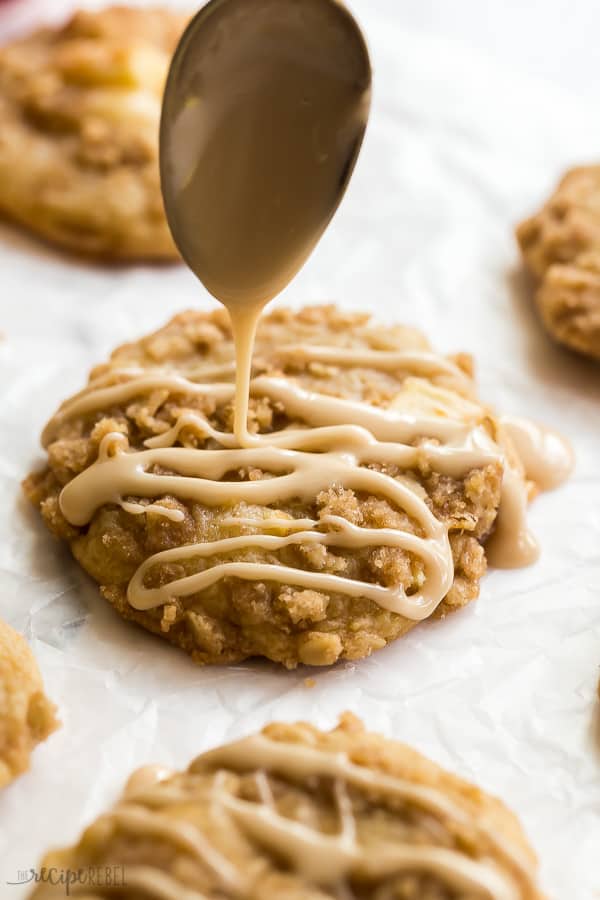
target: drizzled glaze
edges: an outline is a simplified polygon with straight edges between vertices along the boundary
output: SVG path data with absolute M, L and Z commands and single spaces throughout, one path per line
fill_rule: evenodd
M 261 376 L 251 381 L 251 394 L 280 402 L 289 417 L 305 423 L 305 427 L 291 427 L 269 435 L 247 435 L 241 447 L 240 436 L 216 430 L 201 412 L 182 412 L 170 429 L 146 441 L 147 450 L 131 451 L 126 437 L 117 432 L 104 435 L 96 462 L 67 484 L 60 496 L 60 508 L 70 524 L 85 526 L 100 506 L 111 502 L 134 514 L 154 514 L 181 521 L 183 513 L 155 500 L 167 494 L 213 507 L 231 507 L 240 502 L 270 507 L 296 498 L 311 504 L 320 492 L 333 484 L 387 499 L 391 505 L 406 512 L 414 524 L 413 530 L 362 528 L 332 515 L 315 522 L 274 517 L 249 522 L 258 533 L 179 547 L 153 555 L 140 566 L 127 588 L 129 601 L 136 609 L 148 609 L 199 592 L 227 576 L 253 581 L 268 581 L 370 599 L 382 607 L 416 621 L 429 617 L 452 586 L 454 571 L 447 527 L 431 513 L 418 483 L 407 478 L 400 480 L 366 467 L 393 465 L 408 472 L 424 461 L 438 472 L 458 478 L 491 463 L 505 464 L 504 485 L 497 530 L 490 545 L 491 559 L 501 565 L 526 564 L 534 559 L 538 550 L 526 524 L 527 487 L 522 476 L 485 428 L 483 413 L 469 422 L 438 416 L 402 412 L 402 407 L 385 409 L 307 391 L 290 378 Z M 252 547 L 273 551 L 301 543 L 353 549 L 376 546 L 400 547 L 423 561 L 426 581 L 417 592 L 408 596 L 402 587 L 389 588 L 337 576 L 271 563 L 235 562 L 221 557 Z M 95 381 L 63 406 L 45 430 L 44 439 L 49 443 L 66 420 L 127 402 L 148 391 L 160 390 L 169 396 L 206 396 L 221 404 L 235 397 L 232 383 L 200 383 L 185 376 L 134 370 L 116 370 Z M 534 480 L 539 469 L 546 485 L 550 467 L 564 478 L 569 470 L 569 450 L 555 435 L 549 440 L 531 424 L 512 419 L 506 428 L 518 448 L 527 437 L 526 475 Z M 358 362 L 383 370 L 458 377 L 461 373 L 453 363 L 429 353 L 358 352 Z M 221 556 L 217 564 L 155 589 L 145 587 L 145 578 L 157 564 L 209 558 Z M 343 348 L 306 348 L 305 357 L 343 366 L 350 363 L 349 351 Z M 183 427 L 212 440 L 220 449 L 198 450 L 175 446 Z M 275 477 L 257 481 L 222 481 L 226 473 L 250 467 L 266 471 Z M 149 470 L 156 467 L 179 473 L 161 476 Z M 227 527 L 249 524 L 224 516 Z M 155 502 L 145 505 L 124 499 L 132 496 Z M 108 379 L 128 379 L 110 384 Z
M 508 434 L 522 463 L 527 478 L 534 482 L 540 490 L 544 491 L 556 488 L 568 478 L 574 468 L 575 460 L 573 449 L 564 437 L 552 429 L 538 425 L 530 420 L 514 417 L 504 416 L 500 419 L 502 427 Z
M 154 784 L 145 769 L 137 782 L 134 774 L 119 805 L 103 818 L 115 824 L 120 830 L 152 836 L 175 845 L 208 868 L 214 888 L 240 900 L 255 897 L 255 880 L 265 870 L 260 862 L 237 868 L 197 825 L 166 812 L 170 806 L 199 804 L 227 826 L 235 825 L 251 842 L 284 860 L 307 882 L 335 890 L 352 878 L 376 882 L 407 872 L 428 873 L 448 888 L 493 900 L 520 900 L 525 896 L 536 896 L 534 866 L 518 844 L 501 837 L 484 817 L 471 815 L 440 789 L 355 764 L 342 752 L 329 752 L 301 743 L 289 743 L 260 734 L 205 753 L 190 764 L 189 775 L 214 775 L 208 782 L 165 780 L 161 771 Z M 394 801 L 420 812 L 450 833 L 463 827 L 475 834 L 482 849 L 476 858 L 466 852 L 422 841 L 365 847 L 359 842 L 350 790 L 362 792 L 374 802 Z M 316 778 L 330 779 L 339 822 L 337 833 L 327 835 L 279 812 L 267 775 L 299 783 Z M 168 900 L 204 897 L 194 891 L 182 895 L 182 886 L 176 877 L 164 875 L 153 867 L 127 866 L 127 883 L 144 889 L 152 897 Z M 258 801 L 245 800 L 232 793 L 226 771 L 254 775 Z

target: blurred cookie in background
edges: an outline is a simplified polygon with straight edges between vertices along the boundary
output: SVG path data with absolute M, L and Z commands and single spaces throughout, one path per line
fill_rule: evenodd
M 519 225 L 516 234 L 526 265 L 540 283 L 536 293 L 536 304 L 544 325 L 555 340 L 575 351 L 600 361 L 600 165 L 575 168 L 568 172 L 561 181 L 555 192 L 539 212 Z
M 106 260 L 173 260 L 179 258 L 164 216 L 158 170 L 158 132 L 163 88 L 171 58 L 188 17 L 166 9 L 114 6 L 97 12 L 79 11 L 60 29 L 45 27 L 0 49 L 0 212 L 64 249 Z
M 73 893 L 92 898 L 188 900 L 442 900 L 543 900 L 537 881 L 537 860 L 517 819 L 501 801 L 443 769 L 408 746 L 365 731 L 359 719 L 345 713 L 336 729 L 325 733 L 307 723 L 269 724 L 262 732 L 209 751 L 196 758 L 185 772 L 171 772 L 159 766 L 144 767 L 133 774 L 120 801 L 89 826 L 75 846 L 49 852 L 37 871 L 116 873 L 111 883 L 97 879 L 91 893 L 82 877 Z M 64 885 L 42 877 L 29 897 L 42 900 L 64 897 Z
M 30 756 L 36 745 L 47 738 L 58 726 L 54 705 L 45 695 L 41 676 L 32 652 L 24 638 L 0 619 L 0 789 L 29 768 Z

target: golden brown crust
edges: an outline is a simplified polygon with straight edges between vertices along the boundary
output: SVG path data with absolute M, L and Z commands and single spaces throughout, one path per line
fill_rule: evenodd
M 595 359 L 600 359 L 600 166 L 574 168 L 564 176 L 557 189 L 539 213 L 519 225 L 516 234 L 525 262 L 532 273 L 541 282 L 536 294 L 536 302 L 541 318 L 550 334 L 558 341 L 571 349 Z
M 554 265 L 549 268 L 536 296 L 537 305 L 544 324 L 556 340 L 575 351 L 600 361 L 600 244 L 599 249 L 580 255 L 573 263 L 565 265 Z
M 232 403 L 217 405 L 206 396 L 174 397 L 157 390 L 124 405 L 66 421 L 48 450 L 48 468 L 29 477 L 24 488 L 51 530 L 69 543 L 81 566 L 99 582 L 102 593 L 120 614 L 183 648 L 199 663 L 230 663 L 261 655 L 290 667 L 299 664 L 328 665 L 339 659 L 361 659 L 407 632 L 415 623 L 364 598 L 324 594 L 287 585 L 226 579 L 199 594 L 146 611 L 135 610 L 127 601 L 127 584 L 140 564 L 155 553 L 176 546 L 240 534 L 240 528 L 219 524 L 222 517 L 262 515 L 263 507 L 212 509 L 168 495 L 159 502 L 182 512 L 182 522 L 173 522 L 152 514 L 132 515 L 113 505 L 98 509 L 88 528 L 75 528 L 64 519 L 57 501 L 62 487 L 95 460 L 104 433 L 118 431 L 127 434 L 131 448 L 142 448 L 144 440 L 168 429 L 183 410 L 201 410 L 218 429 L 231 430 Z M 407 328 L 374 326 L 368 315 L 348 314 L 331 307 L 312 307 L 296 313 L 280 309 L 261 320 L 254 359 L 256 371 L 291 374 L 304 387 L 385 407 L 401 396 L 403 409 L 450 402 L 459 418 L 463 408 L 486 411 L 475 405 L 473 381 L 442 373 L 426 380 L 360 366 L 339 367 L 281 356 L 277 349 L 286 344 L 335 344 L 358 349 L 422 349 L 427 346 L 423 336 Z M 423 457 L 416 471 L 387 471 L 395 477 L 411 479 L 425 495 L 432 511 L 448 524 L 455 565 L 455 583 L 435 614 L 442 616 L 476 598 L 486 565 L 482 542 L 492 530 L 499 505 L 502 472 L 500 461 L 456 479 L 433 472 Z M 161 367 L 176 372 L 200 366 L 232 364 L 233 348 L 228 317 L 220 308 L 211 313 L 191 312 L 178 315 L 163 328 L 136 343 L 117 348 L 109 363 L 95 368 L 91 377 L 108 377 L 116 370 Z M 334 574 L 388 586 L 403 585 L 408 592 L 416 590 L 423 573 L 423 561 L 397 547 L 372 547 L 350 552 L 311 545 L 289 546 L 279 560 L 290 566 Z M 416 524 L 386 501 L 334 486 L 318 495 L 308 510 L 296 503 L 282 505 L 277 514 L 319 518 L 328 514 L 341 515 L 355 524 L 372 528 L 399 527 L 416 533 Z M 266 433 L 289 424 L 283 407 L 268 398 L 251 398 L 250 429 Z M 206 447 L 206 439 L 187 427 L 180 432 L 179 442 L 188 447 Z M 161 583 L 180 577 L 184 569 L 173 565 L 151 575 Z M 267 561 L 263 551 L 251 550 L 242 558 L 248 561 Z M 252 480 L 268 475 L 254 469 L 235 476 Z M 117 380 L 132 376 L 114 373 Z
M 362 771 L 435 792 L 451 812 L 439 818 L 386 786 L 377 786 L 376 777 L 368 789 L 343 778 L 294 775 L 252 759 L 252 747 L 243 741 L 241 768 L 224 755 L 201 757 L 184 773 L 174 774 L 153 789 L 141 786 L 127 794 L 127 802 L 149 810 L 161 810 L 156 822 L 185 824 L 188 838 L 195 834 L 209 839 L 212 852 L 221 853 L 245 881 L 244 896 L 251 900 L 330 900 L 341 896 L 364 900 L 483 900 L 490 895 L 477 889 L 463 889 L 421 865 L 402 873 L 385 874 L 375 868 L 367 878 L 352 874 L 344 879 L 345 893 L 338 883 L 315 879 L 306 868 L 284 863 L 269 841 L 256 842 L 249 831 L 225 810 L 228 796 L 243 800 L 247 809 L 269 806 L 276 815 L 330 841 L 340 829 L 340 793 L 347 799 L 343 816 L 352 818 L 355 848 L 372 859 L 380 851 L 393 853 L 395 848 L 437 847 L 457 854 L 459 858 L 482 863 L 513 886 L 515 900 L 543 900 L 535 885 L 537 860 L 517 819 L 501 801 L 443 769 L 408 746 L 365 731 L 359 719 L 346 713 L 335 730 L 325 733 L 307 723 L 269 724 L 261 733 L 272 744 L 304 748 L 312 756 L 322 754 L 348 760 Z M 226 889 L 202 862 L 202 854 L 196 855 L 169 839 L 169 830 L 137 833 L 135 828 L 119 828 L 109 813 L 88 828 L 76 846 L 48 854 L 42 865 L 81 871 L 88 867 L 123 866 L 122 879 L 131 884 L 119 894 L 125 900 L 138 896 L 131 885 L 141 872 L 155 885 L 166 874 L 175 898 L 185 886 L 209 900 L 239 896 Z M 40 884 L 32 896 L 38 900 L 55 898 L 58 889 Z M 162 791 L 173 799 L 157 803 Z M 95 896 L 102 898 L 110 893 L 100 888 Z
M 58 727 L 54 706 L 44 694 L 42 680 L 32 652 L 22 636 L 0 620 L 0 789 L 29 768 L 30 755 L 35 746 L 43 740 Z
M 61 30 L 46 28 L 0 49 L 0 211 L 44 238 L 68 250 L 109 260 L 147 259 L 170 260 L 178 258 L 163 212 L 158 169 L 158 129 L 162 91 L 170 59 L 187 18 L 166 9 L 112 7 L 96 12 L 77 12 Z

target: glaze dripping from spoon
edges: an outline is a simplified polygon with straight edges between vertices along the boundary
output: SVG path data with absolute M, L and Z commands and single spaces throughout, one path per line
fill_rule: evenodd
M 240 447 L 253 443 L 247 425 L 251 358 L 257 322 L 263 307 L 283 290 L 306 261 L 338 208 L 352 173 L 362 142 L 370 109 L 371 71 L 368 51 L 360 29 L 346 7 L 334 0 L 213 0 L 195 16 L 184 35 L 173 60 L 164 97 L 160 139 L 161 180 L 167 218 L 175 240 L 185 261 L 211 294 L 228 307 L 236 346 L 237 376 L 234 432 Z

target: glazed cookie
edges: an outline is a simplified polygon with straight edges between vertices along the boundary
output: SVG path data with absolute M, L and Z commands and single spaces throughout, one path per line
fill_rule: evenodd
M 236 898 L 251 900 L 409 900 L 542 900 L 536 884 L 537 861 L 516 818 L 500 801 L 447 772 L 407 746 L 365 732 L 359 720 L 346 713 L 337 728 L 326 734 L 307 724 L 271 724 L 259 734 L 202 754 L 181 774 L 150 767 L 133 774 L 118 804 L 89 827 L 75 847 L 47 854 L 42 866 L 73 872 L 108 871 L 119 877 L 121 898 L 156 897 L 162 900 Z M 42 884 L 31 895 L 38 900 L 58 896 L 65 887 Z M 112 889 L 94 886 L 94 897 L 113 897 Z
M 517 237 L 527 266 L 540 283 L 536 296 L 537 305 L 542 319 L 548 331 L 557 341 L 578 352 L 600 360 L 600 165 L 573 169 L 562 180 L 555 193 L 537 215 L 521 223 L 517 229 Z
M 181 313 L 161 330 L 115 351 L 108 363 L 93 370 L 88 387 L 61 407 L 44 432 L 47 468 L 30 476 L 24 488 L 51 530 L 69 543 L 78 562 L 100 584 L 102 593 L 119 613 L 183 648 L 199 663 L 230 663 L 260 655 L 288 666 L 321 665 L 367 656 L 431 615 L 442 616 L 476 598 L 486 563 L 484 545 L 494 530 L 491 551 L 502 556 L 502 548 L 532 549 L 524 517 L 529 490 L 506 429 L 476 398 L 468 357 L 445 358 L 432 352 L 422 335 L 408 328 L 375 326 L 367 315 L 347 314 L 330 307 L 311 307 L 296 313 L 283 309 L 261 319 L 256 346 L 249 423 L 256 445 L 239 449 L 232 435 L 234 355 L 229 318 L 225 311 Z
M 0 789 L 29 768 L 30 754 L 37 744 L 46 739 L 59 725 L 55 717 L 55 707 L 44 694 L 42 680 L 32 652 L 22 636 L 0 620 Z
M 95 12 L 79 12 L 60 30 L 45 28 L 0 50 L 0 211 L 52 242 L 72 251 L 107 259 L 177 259 L 177 255 L 163 211 L 158 168 L 158 131 L 162 92 L 171 56 L 187 19 L 168 10 L 114 7 Z

